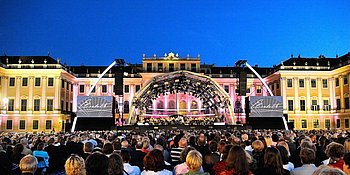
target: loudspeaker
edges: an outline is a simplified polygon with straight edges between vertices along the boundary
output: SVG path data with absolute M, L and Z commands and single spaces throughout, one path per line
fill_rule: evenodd
M 115 82 L 114 89 L 115 95 L 123 95 L 123 72 L 122 67 L 117 67 L 115 74 Z
M 245 97 L 245 108 L 246 120 L 246 124 L 249 124 L 249 120 L 250 110 L 249 97 Z
M 243 69 L 242 69 L 239 74 L 239 96 L 246 96 L 246 92 L 247 80 L 247 71 Z

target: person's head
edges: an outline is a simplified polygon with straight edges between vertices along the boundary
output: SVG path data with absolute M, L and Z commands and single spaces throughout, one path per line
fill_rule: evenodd
M 252 146 L 253 150 L 257 152 L 260 152 L 264 150 L 264 146 L 263 142 L 259 140 L 255 140 L 254 142 L 253 140 Z
M 142 141 L 143 145 L 143 148 L 146 149 L 149 147 L 150 143 L 150 139 L 148 137 L 144 137 Z
M 230 150 L 231 149 L 233 145 L 229 144 L 225 146 L 222 153 L 222 160 L 226 160 L 229 154 Z
M 285 141 L 279 141 L 278 145 L 281 146 L 283 146 L 285 149 L 286 147 L 286 149 L 288 152 L 288 156 L 290 156 L 290 152 L 288 143 Z
M 345 153 L 346 153 L 350 152 L 350 139 L 346 139 L 344 143 L 344 145 Z
M 333 142 L 327 146 L 326 152 L 327 156 L 331 158 L 332 160 L 336 161 L 343 158 L 345 151 L 344 146 L 338 143 L 334 142 Z
M 129 146 L 129 145 L 128 141 L 125 140 L 121 142 L 121 147 L 124 148 L 128 148 Z
M 329 166 L 323 165 L 320 166 L 314 171 L 312 175 L 346 175 L 346 173 L 345 173 L 339 169 L 337 168 L 333 168 Z
M 211 152 L 217 152 L 218 148 L 218 145 L 216 141 L 211 141 L 209 145 L 209 148 Z
M 65 165 L 65 170 L 67 175 L 85 175 L 85 163 L 83 158 L 77 155 L 72 155 L 66 160 Z
M 111 143 L 105 143 L 102 149 L 102 153 L 103 153 L 107 155 L 113 153 L 113 147 Z
M 113 155 L 112 153 L 108 159 L 108 174 L 111 175 L 123 175 L 123 162 L 122 157 L 118 154 L 113 153 Z M 125 151 L 127 150 L 122 150 L 122 152 Z
M 231 170 L 229 169 L 234 169 L 237 174 L 248 174 L 249 170 L 249 164 L 246 152 L 245 151 L 241 146 L 235 145 L 237 146 L 233 146 L 230 150 L 228 156 L 226 160 L 227 164 L 226 169 Z
M 37 145 L 37 150 L 41 151 L 44 150 L 44 144 L 45 143 L 41 142 Z
M 129 150 L 125 149 L 122 149 L 120 154 L 122 158 L 123 162 L 128 163 L 129 162 L 131 158 Z
M 118 141 L 113 141 L 113 149 L 116 150 L 121 150 L 121 143 Z
M 91 142 L 87 141 L 89 142 L 85 142 L 83 148 L 84 152 L 92 153 L 94 148 L 94 146 Z
M 275 147 L 279 150 L 281 157 L 282 161 L 284 165 L 288 164 L 289 160 L 288 152 L 286 148 L 282 146 L 279 145 Z
M 95 174 L 103 175 L 107 175 L 108 173 L 108 157 L 105 155 L 98 152 L 95 152 L 87 157 L 85 165 L 86 165 L 86 174 L 89 175 L 97 175 Z
M 182 163 L 186 161 L 186 158 L 189 152 L 193 150 L 195 150 L 195 148 L 193 147 L 185 147 L 187 148 L 183 149 L 180 155 L 180 162 L 182 162 Z
M 350 174 L 350 153 L 346 153 L 343 158 L 344 162 L 343 166 L 343 170 L 346 174 Z
M 278 142 L 279 140 L 279 136 L 278 135 L 274 133 L 274 135 L 273 133 L 271 137 L 273 142 Z
M 160 144 L 155 144 L 154 147 L 154 149 L 157 149 L 160 150 L 163 154 L 164 150 L 163 146 L 159 145 Z
M 13 149 L 13 153 L 14 155 L 18 155 L 22 153 L 21 152 L 25 149 L 24 148 L 23 144 L 19 144 L 21 143 L 18 144 L 17 143 Z
M 315 151 L 313 149 L 307 148 L 303 148 L 302 150 L 301 148 L 300 154 L 300 158 L 302 163 L 305 164 L 313 164 L 315 162 L 316 156 Z
M 183 138 L 180 139 L 178 144 L 180 148 L 186 148 L 187 146 L 187 139 L 183 137 Z
M 20 161 L 20 165 L 19 163 L 20 170 L 23 172 L 21 173 L 34 173 L 36 171 L 38 162 L 37 160 L 34 156 L 30 155 L 28 155 L 24 156 Z M 21 145 L 23 146 L 22 143 Z
M 153 150 L 147 153 L 143 160 L 143 165 L 144 163 L 145 170 L 153 171 L 158 172 L 156 171 L 161 171 L 165 168 L 165 164 L 163 154 L 160 150 L 156 149 L 153 149 Z
M 27 138 L 23 138 L 20 140 L 20 144 L 22 144 L 25 148 L 27 146 L 29 142 Z
M 136 143 L 135 148 L 138 149 L 142 149 L 143 145 L 143 143 L 139 141 L 139 142 Z
M 282 174 L 283 164 L 282 159 L 279 152 L 277 148 L 273 147 L 270 147 L 266 148 L 264 156 L 264 167 L 269 167 L 275 169 L 275 172 L 278 174 Z
M 300 145 L 301 149 L 304 148 L 308 148 L 313 149 L 316 153 L 316 148 L 315 144 L 310 141 L 306 139 L 303 139 Z M 308 138 L 307 136 L 306 138 Z
M 199 171 L 202 165 L 202 160 L 203 162 L 202 156 L 197 150 L 193 150 L 189 152 L 186 157 L 186 165 L 187 165 L 190 172 L 194 172 Z

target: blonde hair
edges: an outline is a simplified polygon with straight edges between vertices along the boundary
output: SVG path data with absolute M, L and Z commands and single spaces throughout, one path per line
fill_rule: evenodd
M 37 168 L 38 161 L 37 161 L 36 157 L 35 157 L 31 155 L 27 155 L 21 159 L 20 162 L 19 166 L 21 171 L 24 172 L 35 172 Z
M 190 151 L 187 155 L 186 160 L 186 164 L 188 167 L 189 171 L 196 171 L 200 170 L 200 168 L 202 165 L 202 157 L 201 153 L 196 150 L 194 150 Z
M 85 163 L 83 158 L 77 155 L 71 155 L 66 161 L 65 166 L 65 170 L 67 175 L 85 175 L 86 171 L 85 170 Z
M 350 139 L 346 139 L 344 143 L 345 153 L 349 153 L 350 151 Z
M 271 137 L 270 136 L 266 136 L 264 137 L 267 147 L 270 147 L 271 146 L 273 142 Z
M 284 147 L 284 149 L 285 147 L 288 152 L 288 156 L 290 156 L 290 153 L 289 146 L 285 141 L 281 141 L 277 144 Z
M 256 140 L 252 142 L 252 148 L 256 151 L 262 151 L 264 149 L 264 145 L 262 141 L 258 140 Z

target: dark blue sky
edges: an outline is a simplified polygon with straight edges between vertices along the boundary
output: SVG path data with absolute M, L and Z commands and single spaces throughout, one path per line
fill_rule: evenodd
M 350 51 L 350 1 L 325 0 L 264 1 L 249 1 L 245 0 L 237 1 L 230 0 L 210 1 L 167 0 L 161 1 L 121 0 L 98 2 L 94 0 L 88 1 L 75 0 L 65 1 L 52 1 L 0 0 L 0 54 L 15 55 L 46 55 L 49 50 L 53 58 L 59 57 L 69 65 L 108 65 L 116 58 L 123 58 L 130 63 L 141 63 L 143 52 L 150 57 L 154 54 L 163 55 L 171 51 L 185 57 L 187 53 L 195 57 L 199 53 L 203 62 L 221 66 L 232 65 L 239 59 L 247 59 L 250 64 L 257 64 L 261 66 L 271 66 L 289 58 L 291 54 L 309 57 L 316 57 L 321 54 L 327 57 L 333 57 L 337 54 L 342 55 Z

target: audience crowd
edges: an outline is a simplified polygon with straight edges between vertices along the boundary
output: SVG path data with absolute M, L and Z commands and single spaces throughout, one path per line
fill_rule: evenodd
M 22 174 L 35 175 L 155 175 L 231 175 L 235 174 L 240 175 L 284 175 L 288 174 L 297 175 L 322 175 L 331 174 L 338 175 L 350 174 L 350 134 L 346 131 L 315 130 L 307 131 L 262 130 L 150 130 L 144 133 L 140 133 L 136 131 L 84 131 L 69 133 L 14 133 L 4 132 L 0 134 L 0 174 L 9 175 L 18 175 Z

